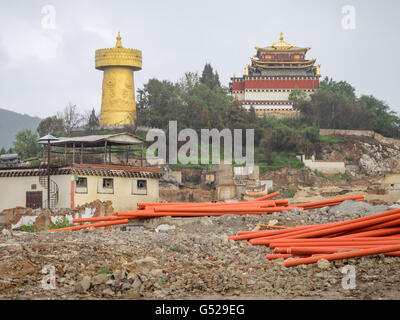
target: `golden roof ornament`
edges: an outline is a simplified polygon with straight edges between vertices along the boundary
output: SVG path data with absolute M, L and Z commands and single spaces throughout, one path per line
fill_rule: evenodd
M 121 40 L 120 32 L 118 32 L 117 41 L 115 47 L 116 48 L 123 48 Z
M 281 32 L 279 41 L 271 45 L 271 47 L 272 47 L 279 50 L 289 49 L 294 47 L 293 45 L 284 40 L 283 36 L 283 32 Z
M 291 44 L 284 40 L 283 32 L 280 33 L 279 41 L 278 41 L 271 45 L 263 48 L 261 47 L 256 46 L 255 49 L 258 50 L 265 52 L 290 51 L 294 51 L 299 52 L 305 51 L 305 52 L 312 48 L 308 47 L 304 48 L 297 47 Z M 255 55 L 258 56 L 258 55 L 259 54 Z

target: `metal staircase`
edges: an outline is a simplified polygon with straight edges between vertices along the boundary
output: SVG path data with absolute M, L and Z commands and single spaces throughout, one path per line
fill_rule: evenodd
M 58 203 L 59 199 L 59 188 L 57 184 L 52 180 L 50 180 L 50 208 L 52 209 L 56 207 Z M 48 188 L 48 179 L 47 175 L 39 175 L 39 182 L 41 186 L 47 190 Z M 44 207 L 48 208 L 47 203 L 47 193 L 46 196 L 44 203 Z

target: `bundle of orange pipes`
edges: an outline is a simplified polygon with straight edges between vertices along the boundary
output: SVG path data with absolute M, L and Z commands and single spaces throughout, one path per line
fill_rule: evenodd
M 255 245 L 267 245 L 270 249 L 274 249 L 274 253 L 265 255 L 267 259 L 287 258 L 300 258 L 298 259 L 291 259 L 284 262 L 284 266 L 288 267 L 297 265 L 314 263 L 321 259 L 325 259 L 329 261 L 370 255 L 383 254 L 390 256 L 400 256 L 400 209 L 396 209 L 364 217 L 346 221 L 315 225 L 298 226 L 279 230 L 247 231 L 239 232 L 237 236 L 227 237 L 231 240 L 246 240 Z
M 84 223 L 89 222 L 90 224 L 76 226 L 59 229 L 51 230 L 53 232 L 64 230 L 78 230 L 93 227 L 102 227 L 121 224 L 126 224 L 131 219 L 139 219 L 164 216 L 185 217 L 214 216 L 219 216 L 228 214 L 241 215 L 261 215 L 276 212 L 289 211 L 293 208 L 303 209 L 304 210 L 336 205 L 345 200 L 356 200 L 360 201 L 364 200 L 363 196 L 357 196 L 340 198 L 310 203 L 291 205 L 287 199 L 282 199 L 272 200 L 271 198 L 278 196 L 280 192 L 275 192 L 248 202 L 218 203 L 196 203 L 192 202 L 174 203 L 137 203 L 137 210 L 118 212 L 116 216 L 74 219 L 72 223 Z

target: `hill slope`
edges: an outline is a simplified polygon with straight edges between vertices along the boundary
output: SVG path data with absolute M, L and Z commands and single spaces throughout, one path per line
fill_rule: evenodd
M 24 114 L 20 114 L 15 112 L 0 108 L 0 148 L 4 147 L 7 151 L 11 147 L 12 147 L 15 136 L 18 132 L 25 129 L 29 129 L 35 132 L 38 125 L 42 119 Z

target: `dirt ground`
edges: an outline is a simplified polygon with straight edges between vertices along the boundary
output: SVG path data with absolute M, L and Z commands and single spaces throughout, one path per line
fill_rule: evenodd
M 322 265 L 316 264 L 285 268 L 282 259 L 268 261 L 264 255 L 273 252 L 263 246 L 254 246 L 241 242 L 228 241 L 226 237 L 242 230 L 253 230 L 258 222 L 266 224 L 273 222 L 285 226 L 320 223 L 345 220 L 384 211 L 391 207 L 351 201 L 347 201 L 338 206 L 300 212 L 294 211 L 270 214 L 241 216 L 228 215 L 219 217 L 183 218 L 157 218 L 123 228 L 115 228 L 104 233 L 100 229 L 36 234 L 22 232 L 0 233 L 0 299 L 298 299 L 400 299 L 400 258 L 380 255 L 337 261 Z M 348 275 L 342 272 L 345 265 L 354 266 L 355 288 L 346 287 Z M 162 232 L 160 225 L 169 226 Z

